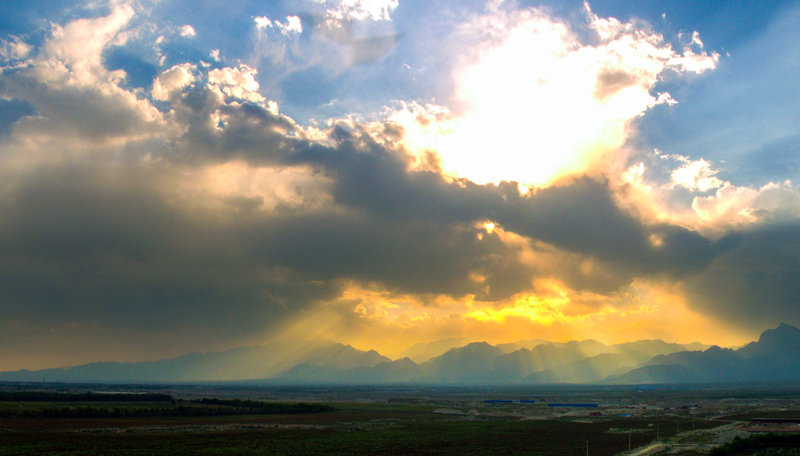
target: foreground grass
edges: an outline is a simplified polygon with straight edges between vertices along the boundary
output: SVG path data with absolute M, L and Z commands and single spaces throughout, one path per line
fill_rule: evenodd
M 757 455 L 761 456 L 782 455 L 786 456 L 793 455 L 800 455 L 800 435 L 794 434 L 757 434 L 746 439 L 736 438 L 733 442 L 711 451 L 710 456 L 742 456 Z
M 168 401 L 159 397 L 133 402 L 99 401 L 93 396 L 74 396 L 68 397 L 5 397 L 5 402 L 0 401 L 0 455 L 45 455 L 66 456 L 89 455 L 123 456 L 188 454 L 195 455 L 412 455 L 546 455 L 551 456 L 585 454 L 587 440 L 593 456 L 614 455 L 628 449 L 629 434 L 633 448 L 653 441 L 658 426 L 662 438 L 673 434 L 681 421 L 680 427 L 714 427 L 717 423 L 671 417 L 586 418 L 519 421 L 515 418 L 483 416 L 476 421 L 432 413 L 438 406 L 422 404 L 337 403 L 335 408 L 318 404 L 280 404 L 232 399 L 202 399 L 194 401 Z M 486 411 L 506 410 L 490 407 Z M 61 401 L 65 398 L 80 402 Z
M 439 421 L 411 422 L 365 431 L 353 431 L 342 429 L 269 429 L 198 432 L 160 432 L 137 430 L 122 433 L 100 432 L 77 432 L 21 431 L 0 433 L 0 455 L 53 455 L 64 456 L 83 455 L 132 456 L 145 455 L 152 456 L 182 454 L 205 455 L 414 455 L 546 455 L 551 456 L 583 454 L 588 440 L 591 455 L 614 455 L 628 448 L 628 433 L 609 432 L 610 429 L 646 427 L 645 421 L 617 420 L 580 423 L 553 420 L 549 421 Z M 633 446 L 644 445 L 655 437 L 646 432 L 632 434 Z

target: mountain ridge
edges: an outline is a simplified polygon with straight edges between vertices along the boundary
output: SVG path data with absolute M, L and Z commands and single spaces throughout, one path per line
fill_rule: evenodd
M 776 328 L 763 331 L 758 340 L 735 350 L 713 346 L 704 351 L 696 351 L 680 352 L 660 357 L 655 357 L 643 365 L 624 374 L 608 378 L 603 382 L 624 384 L 643 383 L 676 383 L 697 382 L 762 381 L 766 379 L 779 381 L 792 380 L 800 380 L 800 329 L 783 323 Z M 672 375 L 677 370 L 681 371 L 681 375 Z
M 484 342 L 472 342 L 462 346 L 465 339 L 447 339 L 409 347 L 412 352 L 425 356 L 452 346 L 444 352 L 418 363 L 409 357 L 391 359 L 373 350 L 360 350 L 348 345 L 323 341 L 285 341 L 250 347 L 240 347 L 220 352 L 194 353 L 157 361 L 133 362 L 96 362 L 68 368 L 0 372 L 0 381 L 99 383 L 170 383 L 256 381 L 269 383 L 366 384 L 410 383 L 468 385 L 600 384 L 672 383 L 783 380 L 800 380 L 800 329 L 786 324 L 762 332 L 758 340 L 734 350 L 697 343 L 677 344 L 655 339 L 606 345 L 594 340 L 540 343 L 538 339 L 495 345 Z M 703 350 L 686 350 L 688 348 L 708 347 Z

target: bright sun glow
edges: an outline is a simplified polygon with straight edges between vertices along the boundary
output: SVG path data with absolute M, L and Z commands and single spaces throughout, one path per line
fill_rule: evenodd
M 564 175 L 589 172 L 598 169 L 602 172 L 625 161 L 619 150 L 629 136 L 628 123 L 654 105 L 660 103 L 675 103 L 668 94 L 650 94 L 660 73 L 667 68 L 691 72 L 684 58 L 675 52 L 660 36 L 636 29 L 631 25 L 592 16 L 590 25 L 599 40 L 595 45 L 582 45 L 565 25 L 542 16 L 531 15 L 511 20 L 501 44 L 483 50 L 476 63 L 463 69 L 455 76 L 458 96 L 467 108 L 463 116 L 451 120 L 437 131 L 434 139 L 424 138 L 425 148 L 437 149 L 447 174 L 468 178 L 480 184 L 505 180 L 524 184 L 545 185 Z M 691 54 L 693 59 L 706 58 L 712 68 L 717 56 Z
M 443 140 L 439 150 L 448 169 L 479 183 L 513 180 L 524 183 L 543 184 L 556 175 L 575 170 L 585 160 L 582 156 L 595 151 L 618 146 L 620 142 L 619 125 L 611 125 L 591 95 L 594 84 L 594 75 L 580 54 L 571 52 L 568 32 L 562 26 L 541 20 L 525 24 L 512 31 L 503 45 L 483 56 L 477 65 L 463 71 L 459 76 L 460 96 L 470 104 L 471 112 L 457 123 L 454 133 Z

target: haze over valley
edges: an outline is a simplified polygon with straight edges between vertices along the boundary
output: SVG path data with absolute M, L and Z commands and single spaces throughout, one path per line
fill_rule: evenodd
M 0 381 L 25 382 L 134 383 L 255 382 L 267 385 L 293 384 L 330 385 L 515 385 L 582 384 L 653 384 L 793 381 L 800 380 L 800 329 L 783 324 L 776 328 L 765 331 L 758 340 L 737 349 L 723 348 L 696 343 L 684 344 L 667 343 L 660 340 L 646 340 L 610 345 L 591 340 L 551 343 L 539 340 L 528 340 L 494 346 L 484 342 L 472 342 L 462 339 L 451 339 L 413 346 L 391 359 L 373 350 L 363 351 L 339 343 L 302 341 L 286 341 L 205 354 L 192 354 L 154 362 L 128 363 L 101 362 L 68 368 L 0 373 Z

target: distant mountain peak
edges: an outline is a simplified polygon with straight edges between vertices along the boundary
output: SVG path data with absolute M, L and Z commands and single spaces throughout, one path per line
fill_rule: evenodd
M 453 348 L 462 347 L 470 343 L 470 340 L 463 338 L 451 338 L 423 343 L 418 343 L 391 357 L 396 359 L 409 358 L 416 363 L 424 362 L 434 357 L 439 356 L 444 353 Z
M 778 344 L 796 344 L 800 343 L 800 329 L 782 322 L 778 327 L 764 331 L 759 338 L 758 344 L 767 344 L 771 345 Z
M 502 354 L 502 350 L 491 345 L 484 341 L 485 342 L 472 342 L 462 347 L 452 348 L 439 357 L 437 358 L 446 357 L 451 357 L 456 356 L 456 357 L 477 355 L 488 356 L 497 356 Z
M 393 361 L 392 362 L 399 366 L 416 366 L 418 365 L 414 361 L 407 357 Z
M 466 347 L 487 347 L 491 346 L 490 344 L 484 341 L 479 341 L 481 342 L 473 342 L 466 345 Z
M 780 323 L 779 326 L 772 330 L 765 331 L 765 333 L 771 331 L 781 334 L 790 334 L 796 336 L 800 336 L 800 329 L 785 323 Z
M 790 348 L 795 350 L 800 349 L 800 329 L 794 327 L 785 323 L 781 323 L 777 328 L 764 331 L 758 339 L 757 345 L 760 349 L 756 351 L 767 350 L 771 351 L 778 350 L 785 350 Z M 754 348 L 749 348 L 746 352 Z M 747 346 L 754 345 L 752 343 Z

